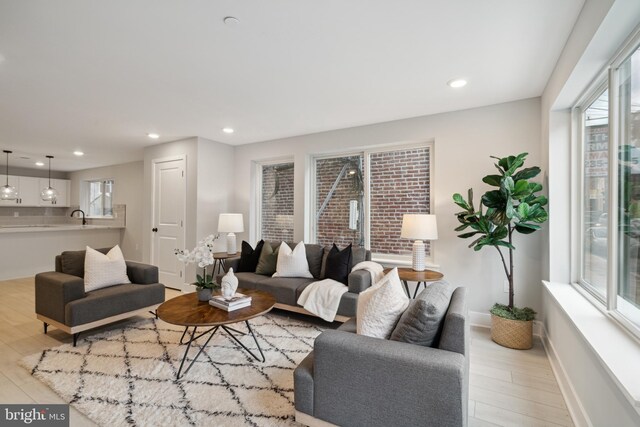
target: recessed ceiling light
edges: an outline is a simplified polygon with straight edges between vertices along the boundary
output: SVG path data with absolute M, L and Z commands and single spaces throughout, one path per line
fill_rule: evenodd
M 234 133 L 234 129 L 229 127 L 226 127 L 222 129 L 223 132 L 229 134 L 230 134 Z
M 447 83 L 450 87 L 455 88 L 459 88 L 464 87 L 467 83 L 467 81 L 463 79 L 453 79 L 447 82 Z
M 35 163 L 35 165 L 40 167 L 44 166 L 44 163 L 39 161 Z
M 84 152 L 80 151 L 75 151 L 72 153 L 76 156 L 83 156 L 84 154 Z
M 236 17 L 230 16 L 228 16 L 224 18 L 223 21 L 227 26 L 234 26 L 238 25 L 240 21 Z
M 152 139 L 158 139 L 160 137 L 159 134 L 155 133 L 148 133 L 147 136 Z

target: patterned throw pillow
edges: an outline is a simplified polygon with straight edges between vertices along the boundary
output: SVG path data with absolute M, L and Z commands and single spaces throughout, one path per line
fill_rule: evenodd
M 306 250 L 303 242 L 299 242 L 293 250 L 284 242 L 282 242 L 279 248 L 279 252 L 277 260 L 276 271 L 273 275 L 273 277 L 290 277 L 313 278 L 313 276 L 309 270 L 309 265 L 306 256 Z
M 262 239 L 256 246 L 255 250 L 246 241 L 242 241 L 242 246 L 240 259 L 237 272 L 255 272 L 260 256 L 264 243 Z
M 120 248 L 117 244 L 105 255 L 87 246 L 86 251 L 84 269 L 84 276 L 85 292 L 90 292 L 98 289 L 121 284 L 126 284 L 131 283 L 126 273 L 127 269 L 125 260 Z
M 357 306 L 357 311 L 356 324 L 358 334 L 377 338 L 388 339 L 395 327 L 399 319 L 409 304 L 409 299 L 405 293 L 399 278 L 397 268 L 394 268 L 382 279 L 374 286 L 359 294 Z

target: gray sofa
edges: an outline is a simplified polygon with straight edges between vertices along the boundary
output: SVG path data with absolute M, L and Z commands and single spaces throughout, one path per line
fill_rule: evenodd
M 407 426 L 426 425 L 442 427 L 458 427 L 467 425 L 469 369 L 469 330 L 465 288 L 458 288 L 454 291 L 444 318 L 440 338 L 435 347 L 430 347 L 357 335 L 355 319 L 351 319 L 336 330 L 325 331 L 316 338 L 313 351 L 298 366 L 294 372 L 296 421 L 309 425 L 368 426 Z
M 324 279 L 324 266 L 328 249 L 316 244 L 305 244 L 307 260 L 309 264 L 309 269 L 314 278 L 289 278 L 273 277 L 247 272 L 235 273 L 239 281 L 239 288 L 257 289 L 265 291 L 273 295 L 277 301 L 276 308 L 288 310 L 307 314 L 311 314 L 298 305 L 297 301 L 301 293 L 310 283 Z M 350 273 L 348 280 L 348 291 L 342 297 L 338 310 L 336 320 L 343 321 L 356 315 L 357 302 L 358 294 L 371 286 L 370 272 L 360 270 Z M 352 265 L 367 260 L 371 260 L 371 252 L 362 248 L 352 248 Z M 230 267 L 236 272 L 241 258 L 237 257 L 226 260 L 224 268 L 226 272 Z M 281 242 L 268 242 L 274 247 L 279 246 Z M 295 243 L 286 242 L 291 248 L 295 248 Z M 217 280 L 219 285 L 222 276 L 218 276 Z
M 85 251 L 67 251 L 55 257 L 55 271 L 36 274 L 35 280 L 35 310 L 38 319 L 44 322 L 44 332 L 47 333 L 47 328 L 50 324 L 72 335 L 75 346 L 80 332 L 123 319 L 155 309 L 165 298 L 165 289 L 163 284 L 158 283 L 158 271 L 157 267 L 126 260 L 128 278 L 132 283 L 112 286 L 88 292 L 84 290 L 84 265 Z M 97 250 L 106 254 L 110 248 Z

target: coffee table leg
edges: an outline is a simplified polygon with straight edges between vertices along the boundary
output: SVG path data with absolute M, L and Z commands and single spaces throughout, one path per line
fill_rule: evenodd
M 248 348 L 236 337 L 229 331 L 235 329 L 224 327 L 226 326 L 221 326 L 225 332 L 256 360 L 263 362 L 267 361 L 260 346 L 256 336 L 250 326 L 248 321 L 244 321 L 247 327 L 249 332 L 253 338 L 260 353 L 261 359 L 259 358 Z
M 206 332 L 195 337 L 197 327 L 195 327 L 191 335 L 191 338 L 188 342 L 177 374 L 176 379 L 180 379 L 182 376 L 186 375 L 210 341 L 217 331 L 218 327 L 215 327 Z M 183 366 L 186 359 L 192 343 L 200 337 L 210 331 L 213 331 L 209 337 L 193 359 L 182 375 L 181 376 Z

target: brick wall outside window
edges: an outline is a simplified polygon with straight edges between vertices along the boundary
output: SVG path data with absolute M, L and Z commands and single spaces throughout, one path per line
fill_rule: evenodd
M 294 163 L 284 163 L 275 165 L 265 165 L 262 169 L 262 194 L 261 217 L 261 238 L 265 240 L 280 240 L 293 241 L 294 185 Z
M 322 245 L 329 246 L 334 243 L 341 249 L 351 243 L 355 246 L 360 246 L 364 244 L 361 220 L 358 223 L 358 229 L 354 231 L 349 228 L 350 200 L 357 200 L 359 209 L 362 210 L 363 193 L 362 174 L 363 155 L 323 159 L 316 159 L 316 189 L 315 212 L 317 220 L 316 225 L 316 242 Z M 326 207 L 318 218 L 318 212 L 343 168 L 345 164 L 348 164 L 347 168 Z
M 377 153 L 371 153 L 370 159 L 370 246 L 373 253 L 392 254 L 411 254 L 413 241 L 400 238 L 403 214 L 408 213 L 430 213 L 429 147 Z M 429 243 L 425 242 L 427 246 L 427 255 L 429 255 Z

